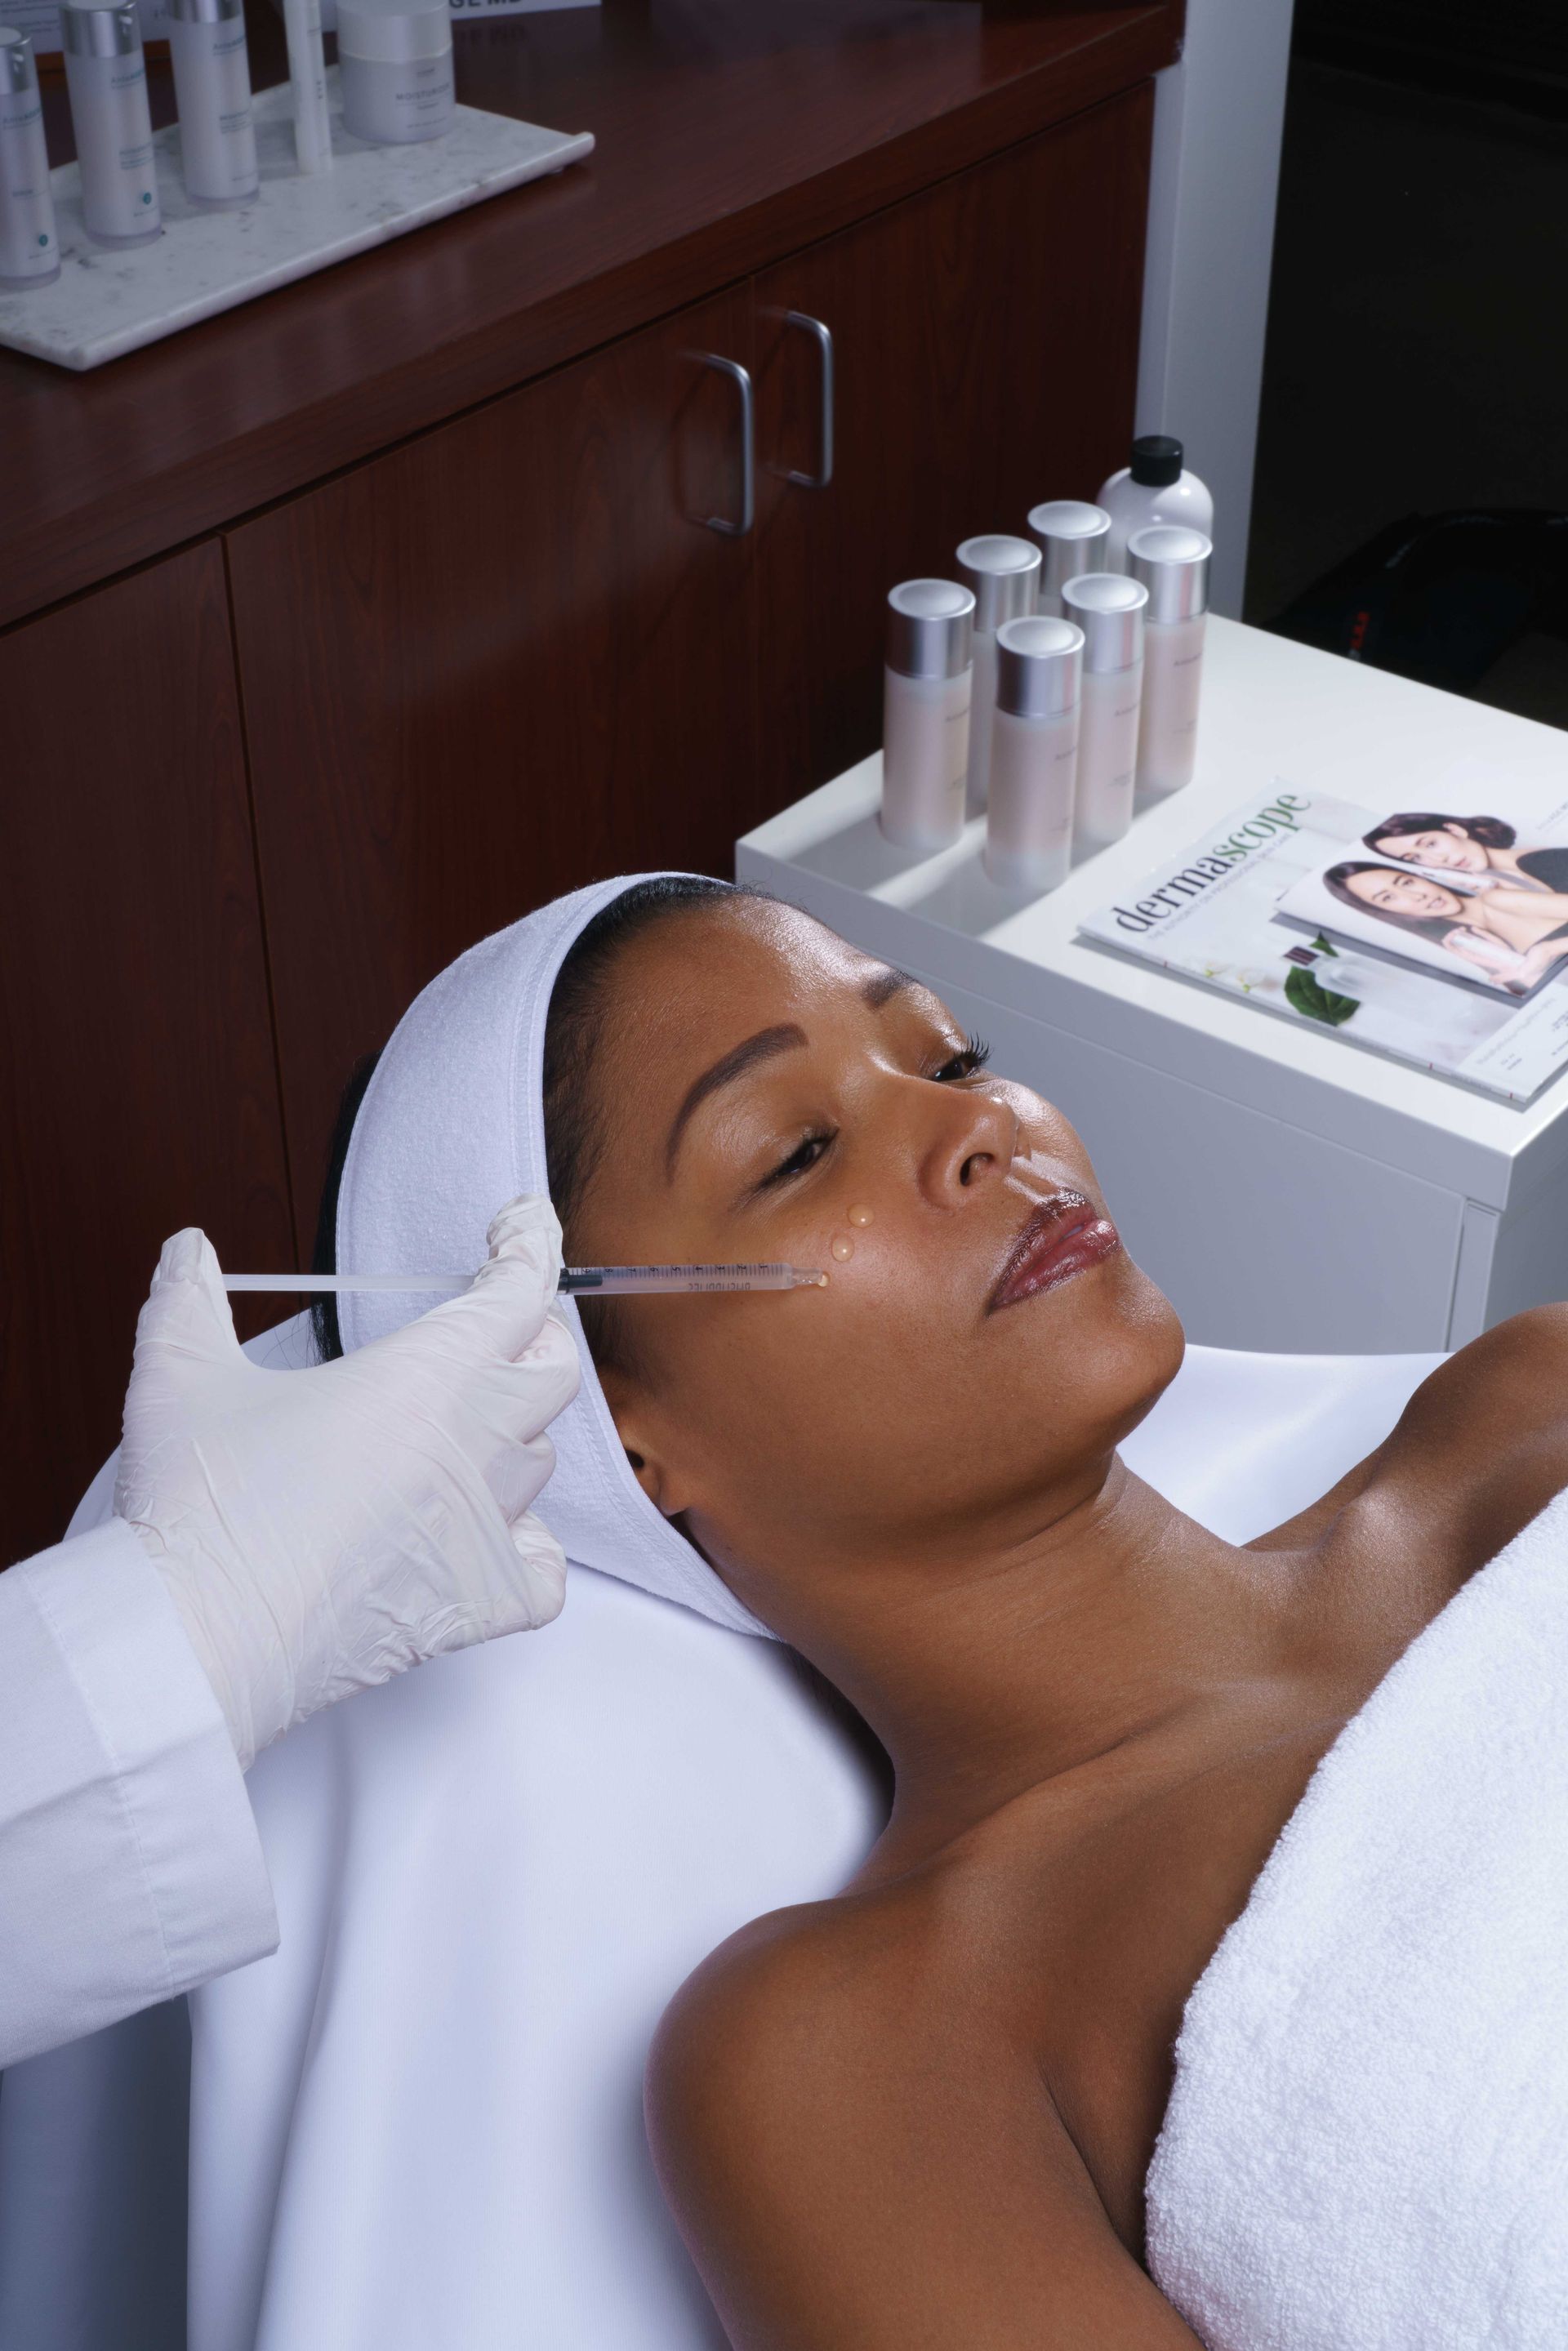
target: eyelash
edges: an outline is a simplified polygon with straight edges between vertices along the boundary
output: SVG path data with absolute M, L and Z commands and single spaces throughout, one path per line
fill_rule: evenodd
M 834 1134 L 817 1134 L 807 1136 L 784 1161 L 766 1176 L 758 1188 L 765 1190 L 787 1182 L 809 1171 L 821 1158 L 835 1138 Z M 936 1070 L 926 1073 L 933 1082 L 958 1083 L 978 1073 L 990 1060 L 990 1047 L 984 1040 L 968 1034 L 963 1047 Z

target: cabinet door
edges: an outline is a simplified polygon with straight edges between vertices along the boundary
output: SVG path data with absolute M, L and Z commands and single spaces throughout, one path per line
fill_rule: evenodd
M 952 577 L 957 542 L 981 531 L 1024 532 L 1029 508 L 1051 496 L 1088 496 L 1124 455 L 1133 428 L 1153 96 L 1146 85 L 936 186 L 779 266 L 756 280 L 760 504 L 758 524 L 763 789 L 769 814 L 858 760 L 880 743 L 883 620 L 887 590 L 910 576 Z M 821 471 L 821 360 L 818 343 L 791 310 L 825 325 L 833 340 L 836 442 L 831 485 L 814 490 L 785 477 Z
M 665 865 L 730 873 L 734 837 L 756 818 L 749 539 L 704 528 L 702 517 L 736 517 L 741 490 L 738 387 L 699 355 L 748 359 L 749 298 L 743 288 L 633 337 L 296 500 L 230 535 L 229 549 L 294 1189 L 302 1228 L 312 1225 L 336 1099 L 355 1058 L 381 1045 L 414 993 L 457 952 L 564 890 L 619 871 Z
M 281 1270 L 295 1261 L 221 548 L 210 541 L 0 638 L 0 706 L 5 713 L 5 791 L 0 794 L 0 1265 L 4 1285 L 0 1563 L 58 1540 L 73 1505 L 117 1437 L 136 1317 L 163 1238 L 186 1224 L 202 1224 L 227 1264 Z

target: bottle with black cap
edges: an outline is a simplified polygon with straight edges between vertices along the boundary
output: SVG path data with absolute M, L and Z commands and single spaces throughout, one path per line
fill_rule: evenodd
M 1135 531 L 1159 524 L 1183 525 L 1212 538 L 1214 511 L 1211 493 L 1199 477 L 1185 469 L 1183 444 L 1167 434 L 1147 434 L 1133 441 L 1130 464 L 1108 478 L 1099 490 L 1096 501 L 1111 517 L 1111 529 L 1102 559 L 1104 569 L 1118 571 L 1127 570 L 1127 541 Z

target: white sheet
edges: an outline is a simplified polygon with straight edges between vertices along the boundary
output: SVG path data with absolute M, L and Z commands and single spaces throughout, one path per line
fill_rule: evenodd
M 653 2182 L 640 2126 L 640 2077 L 648 2031 L 681 1977 L 729 1928 L 767 1907 L 831 1891 L 855 1866 L 877 1823 L 872 1786 L 841 1733 L 803 1693 L 782 1650 L 591 1571 L 576 1570 L 556 1626 L 436 1664 L 332 1710 L 263 1757 L 249 1780 L 279 1903 L 283 1948 L 193 2000 L 190 2351 L 704 2351 L 721 2341 Z M 178 2182 L 183 2052 L 176 2020 L 160 2011 L 13 2072 L 0 2095 L 0 2342 L 6 2351 L 179 2351 L 169 2327 L 184 2253 Z M 1198 1349 L 1127 1454 L 1135 1468 L 1219 1532 L 1244 1540 L 1312 1499 L 1384 1436 L 1436 1357 L 1322 1359 L 1229 1355 Z M 273 1351 L 287 1361 L 300 1341 L 289 1325 Z

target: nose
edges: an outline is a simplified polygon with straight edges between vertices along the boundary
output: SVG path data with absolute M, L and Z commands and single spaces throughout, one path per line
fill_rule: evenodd
M 1019 1121 L 1016 1112 L 1005 1102 L 977 1092 L 952 1086 L 922 1089 L 930 1099 L 930 1125 L 920 1157 L 919 1178 L 923 1193 L 933 1205 L 950 1210 L 965 1207 L 1007 1174 L 1017 1150 Z

